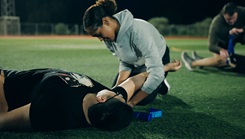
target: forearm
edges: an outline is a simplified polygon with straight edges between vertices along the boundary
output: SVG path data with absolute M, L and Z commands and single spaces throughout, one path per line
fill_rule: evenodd
M 130 73 L 130 71 L 120 71 L 118 75 L 117 81 L 115 85 L 116 86 L 117 86 L 123 82 L 129 77 Z
M 141 88 L 145 81 L 148 76 L 148 73 L 147 72 L 143 72 L 139 74 L 132 77 L 128 78 L 126 82 L 129 82 L 133 84 L 134 88 L 131 93 L 130 97 L 128 97 L 128 104 L 132 107 L 134 106 L 149 95 L 150 94 L 148 94 L 145 92 L 141 90 L 140 91 L 139 89 Z M 133 96 L 133 95 L 137 90 L 139 90 L 136 95 Z
M 1 71 L 0 80 L 0 114 L 6 112 L 7 112 L 8 108 L 8 105 L 5 97 L 4 90 L 4 76 L 3 71 Z
M 126 91 L 128 95 L 128 100 L 130 100 L 130 99 L 133 95 L 135 91 L 139 90 L 144 83 L 144 82 L 146 79 L 148 75 L 145 71 L 144 73 L 141 73 L 137 75 L 133 76 L 129 78 L 124 82 L 119 85 L 119 86 L 123 87 Z
M 135 86 L 134 90 L 136 91 L 140 89 L 144 83 L 147 77 L 148 77 L 148 73 L 147 72 L 143 72 L 141 73 L 140 73 L 127 79 L 128 80 L 132 81 L 133 82 Z
M 3 87 L 3 84 L 0 84 L 0 114 L 6 112 L 7 112 L 8 108 L 8 106 L 7 102 L 5 98 Z
M 132 107 L 139 103 L 139 102 L 148 96 L 149 94 L 141 90 L 129 100 L 128 104 Z
M 31 125 L 29 117 L 30 103 L 26 105 L 15 109 L 9 112 L 4 113 L 1 115 L 0 116 L 0 129 L 4 129 L 21 130 L 32 130 Z
M 164 72 L 166 72 L 170 70 L 169 66 L 167 65 L 165 65 L 163 69 L 164 69 Z

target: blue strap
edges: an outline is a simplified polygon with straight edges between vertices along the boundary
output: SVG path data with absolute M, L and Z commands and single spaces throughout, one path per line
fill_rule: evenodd
M 154 109 L 155 108 L 151 108 L 149 109 L 150 113 L 151 115 L 152 113 L 152 118 L 158 118 L 162 117 L 162 110 Z
M 147 112 L 140 112 L 134 111 L 133 115 L 134 115 L 135 118 L 140 120 L 147 121 L 147 122 L 152 121 L 150 120 L 154 118 L 158 118 L 162 117 L 162 110 L 155 109 L 153 108 L 149 108 L 149 113 Z
M 152 114 L 147 113 L 143 112 L 134 112 L 133 115 L 134 113 L 134 117 L 140 120 L 147 121 L 147 122 L 151 121 L 152 117 Z

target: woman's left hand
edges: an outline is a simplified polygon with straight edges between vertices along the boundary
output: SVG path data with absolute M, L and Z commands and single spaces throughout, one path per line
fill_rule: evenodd
M 176 60 L 172 61 L 172 62 L 165 65 L 166 66 L 168 66 L 168 71 L 173 72 L 174 72 L 180 69 L 182 66 L 181 62 L 179 60 Z

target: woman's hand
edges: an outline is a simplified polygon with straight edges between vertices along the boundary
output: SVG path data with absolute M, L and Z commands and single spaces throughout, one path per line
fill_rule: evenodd
M 173 62 L 167 64 L 164 66 L 164 70 L 165 72 L 169 71 L 170 72 L 174 72 L 180 69 L 182 66 L 181 62 L 179 60 L 176 60 L 172 61 Z

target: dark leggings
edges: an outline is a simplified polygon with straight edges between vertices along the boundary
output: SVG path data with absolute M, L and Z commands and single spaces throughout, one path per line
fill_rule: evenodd
M 237 35 L 239 36 L 235 38 L 234 42 L 235 44 L 239 42 L 240 43 L 244 45 L 245 43 L 245 33 L 244 32 L 242 33 L 239 35 Z
M 233 57 L 235 57 L 237 61 L 236 62 L 236 66 L 233 70 L 233 71 L 238 73 L 245 74 L 245 63 L 244 65 L 245 61 L 245 56 L 237 54 L 235 54 L 235 56 Z
M 166 91 L 165 83 L 163 82 L 156 88 L 158 89 L 156 89 L 149 95 L 137 104 L 138 105 L 139 105 L 143 106 L 148 104 L 155 100 L 156 97 L 159 91 L 159 94 L 161 91 L 161 94 L 167 94 L 167 89 Z M 170 62 L 170 58 L 169 49 L 167 45 L 166 50 L 164 56 L 162 57 L 162 61 L 163 65 L 165 65 L 169 63 Z M 132 71 L 129 77 L 139 74 L 139 72 L 134 72 L 134 66 L 132 70 Z M 112 87 L 115 85 L 119 74 L 118 72 L 117 74 L 112 85 Z M 165 78 L 167 77 L 168 73 L 169 72 L 165 72 Z M 137 92 L 134 93 L 137 94 Z

